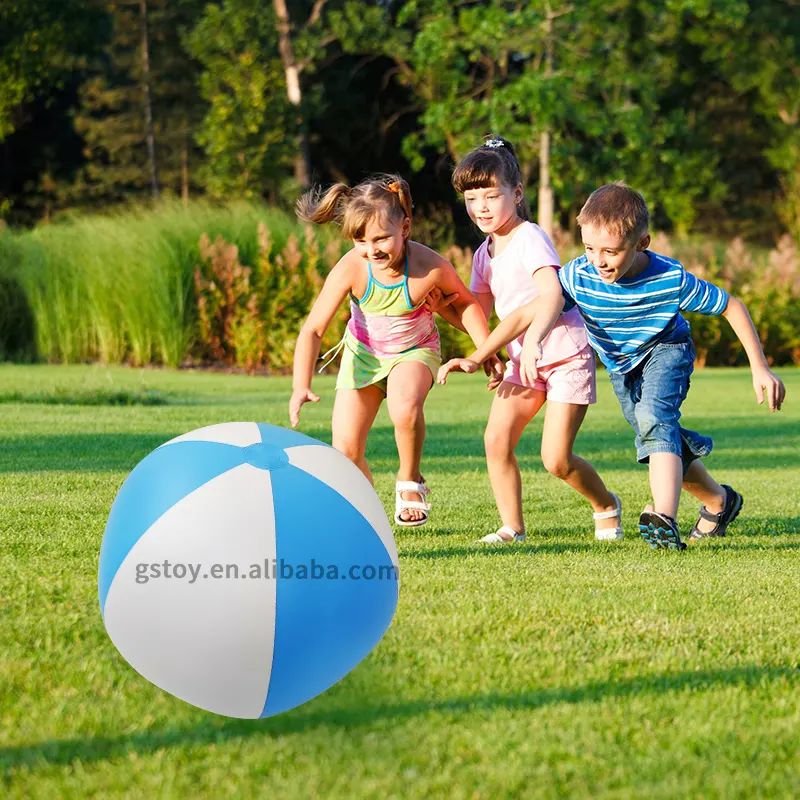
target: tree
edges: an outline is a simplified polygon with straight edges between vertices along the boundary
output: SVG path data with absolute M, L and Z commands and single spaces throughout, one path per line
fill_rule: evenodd
M 140 81 L 144 97 L 145 136 L 147 147 L 148 162 L 153 198 L 157 199 L 160 193 L 158 184 L 157 167 L 155 152 L 155 137 L 153 129 L 152 103 L 150 87 L 152 79 L 150 67 L 149 42 L 147 18 L 148 0 L 140 0 L 139 4 L 140 12 L 139 22 L 141 34 L 141 77 Z
M 93 64 L 91 76 L 84 82 L 75 127 L 84 138 L 87 162 L 81 180 L 75 187 L 76 198 L 82 202 L 116 202 L 133 197 L 158 196 L 162 190 L 188 197 L 191 182 L 188 167 L 193 148 L 192 137 L 202 115 L 203 105 L 196 88 L 199 66 L 184 50 L 180 38 L 182 28 L 193 24 L 199 14 L 200 0 L 110 0 L 107 6 L 112 25 L 102 56 Z
M 757 201 L 762 207 L 771 205 L 771 195 L 779 194 L 776 212 L 788 231 L 800 242 L 800 4 L 792 0 L 750 0 L 737 20 L 736 37 L 731 35 L 730 19 L 723 13 L 709 17 L 708 24 L 692 32 L 692 40 L 702 50 L 705 62 L 725 78 L 737 101 L 739 126 L 742 131 L 735 156 L 756 150 L 765 160 L 757 165 L 762 177 L 755 186 L 759 194 Z M 769 165 L 778 173 L 778 186 L 760 183 L 770 174 Z M 752 183 L 741 192 L 754 193 Z
M 199 90 L 209 106 L 197 136 L 207 158 L 204 180 L 209 193 L 218 196 L 233 194 L 245 197 L 257 196 L 265 192 L 276 193 L 294 157 L 293 138 L 288 133 L 292 125 L 292 110 L 286 95 L 283 69 L 278 52 L 278 35 L 274 11 L 256 0 L 228 0 L 223 4 L 208 4 L 202 18 L 186 39 L 190 51 L 203 67 Z
M 329 0 L 273 0 L 271 9 L 256 0 L 225 0 L 207 6 L 204 16 L 187 40 L 190 50 L 204 67 L 200 90 L 210 105 L 199 136 L 211 163 L 206 174 L 209 190 L 216 195 L 230 191 L 249 196 L 261 193 L 276 195 L 291 164 L 296 187 L 307 188 L 311 179 L 309 120 L 318 108 L 319 92 L 307 91 L 303 77 L 311 74 L 332 40 L 323 25 L 322 12 Z
M 100 19 L 94 4 L 75 0 L 4 0 L 0 7 L 0 142 L 15 129 L 14 116 L 22 104 L 33 99 L 38 92 L 46 87 L 55 86 L 91 47 L 91 40 Z
M 600 183 L 623 177 L 644 191 L 663 220 L 685 230 L 693 223 L 700 199 L 720 200 L 726 192 L 706 115 L 679 102 L 687 77 L 676 57 L 690 33 L 693 19 L 713 15 L 733 31 L 747 13 L 746 3 L 721 0 L 673 0 L 661 5 L 639 0 L 533 0 L 513 4 L 500 0 L 455 5 L 444 0 L 414 0 L 401 6 L 395 19 L 383 8 L 350 1 L 342 12 L 330 15 L 336 32 L 349 52 L 380 54 L 393 60 L 395 79 L 408 86 L 418 102 L 419 130 L 407 137 L 403 148 L 415 170 L 422 167 L 426 150 L 434 147 L 454 160 L 480 142 L 480 134 L 498 133 L 516 142 L 526 183 L 539 165 L 543 204 L 549 205 L 548 176 L 552 181 L 556 208 L 562 218 L 572 218 L 583 199 Z M 545 225 L 549 216 L 547 207 L 540 209 Z M 701 84 L 703 76 L 700 71 L 690 78 Z
M 310 65 L 311 58 L 304 61 L 297 60 L 292 23 L 286 0 L 273 0 L 273 5 L 278 22 L 278 45 L 284 72 L 288 102 L 296 109 L 297 143 L 298 152 L 295 157 L 294 166 L 295 179 L 301 187 L 306 188 L 311 184 L 311 165 L 308 135 L 308 129 L 303 106 L 303 93 L 301 83 L 301 75 Z M 318 25 L 327 0 L 316 0 L 302 28 L 307 40 L 310 32 Z

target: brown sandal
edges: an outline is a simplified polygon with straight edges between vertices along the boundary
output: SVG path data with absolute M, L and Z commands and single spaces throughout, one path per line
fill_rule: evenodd
M 698 518 L 689 536 L 689 541 L 695 541 L 709 537 L 722 537 L 726 535 L 727 526 L 735 520 L 743 505 L 743 497 L 728 485 L 722 485 L 726 492 L 726 501 L 723 510 L 718 513 L 709 512 L 705 506 L 701 507 Z M 702 519 L 715 523 L 715 527 L 710 531 L 701 531 L 697 528 Z

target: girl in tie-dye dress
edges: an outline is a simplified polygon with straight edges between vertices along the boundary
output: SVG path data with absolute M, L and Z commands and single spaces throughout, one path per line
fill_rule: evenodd
M 367 436 L 382 402 L 386 399 L 401 462 L 396 483 L 395 523 L 409 528 L 426 524 L 430 508 L 429 489 L 420 472 L 425 430 L 423 406 L 441 363 L 438 331 L 425 300 L 432 292 L 453 298 L 440 312 L 445 318 L 467 331 L 477 346 L 489 335 L 485 316 L 448 261 L 424 245 L 409 240 L 411 225 L 411 198 L 408 184 L 397 176 L 383 176 L 352 188 L 338 183 L 323 194 L 311 191 L 298 201 L 297 210 L 300 219 L 320 223 L 335 221 L 342 225 L 342 234 L 353 241 L 353 248 L 332 269 L 299 334 L 295 350 L 293 393 L 290 402 L 290 423 L 296 428 L 303 403 L 320 399 L 311 389 L 311 379 L 323 336 L 345 297 L 350 297 L 351 315 L 345 334 L 337 349 L 342 351 L 332 423 L 333 446 L 349 457 L 372 482 L 372 476 L 365 458 Z M 489 369 L 497 370 L 500 362 L 491 362 Z

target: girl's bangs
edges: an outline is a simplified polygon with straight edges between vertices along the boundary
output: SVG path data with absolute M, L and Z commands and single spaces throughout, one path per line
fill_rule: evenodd
M 502 180 L 503 165 L 494 154 L 475 152 L 464 158 L 454 171 L 452 182 L 455 189 L 460 193 L 473 189 L 491 188 L 497 186 Z
M 357 204 L 351 202 L 347 207 L 345 211 L 342 223 L 342 235 L 348 239 L 359 239 L 363 237 L 365 232 L 366 227 L 371 219 L 378 213 L 375 208 L 371 208 L 365 205 Z

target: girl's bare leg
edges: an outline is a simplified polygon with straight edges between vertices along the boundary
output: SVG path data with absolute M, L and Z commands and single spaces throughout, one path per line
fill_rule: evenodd
M 372 484 L 373 479 L 365 457 L 367 437 L 384 397 L 383 391 L 376 386 L 370 386 L 360 389 L 339 389 L 336 393 L 332 422 L 332 446 L 341 452 L 358 466 Z
M 526 532 L 522 511 L 521 475 L 515 453 L 515 449 L 525 428 L 544 404 L 546 397 L 545 391 L 528 388 L 509 382 L 503 382 L 498 388 L 491 409 L 484 437 L 488 471 L 493 492 L 502 523 L 520 534 Z M 498 534 L 503 538 L 512 538 L 503 534 Z
M 542 460 L 547 471 L 565 482 L 588 500 L 595 512 L 612 511 L 616 507 L 614 499 L 595 469 L 589 462 L 573 453 L 574 442 L 589 406 L 550 401 L 546 409 L 541 447 Z M 621 521 L 618 516 L 596 521 L 596 528 L 601 529 L 621 527 Z
M 387 405 L 390 417 L 393 424 L 400 463 L 397 480 L 419 482 L 421 478 L 420 468 L 425 434 L 425 424 L 423 408 L 425 400 L 433 384 L 433 378 L 429 368 L 423 362 L 407 361 L 399 364 L 392 369 L 388 377 L 387 386 Z M 423 519 L 425 515 L 420 509 L 406 509 L 401 514 L 402 520 L 411 521 Z M 417 492 L 402 492 L 401 498 L 411 501 L 424 501 Z

